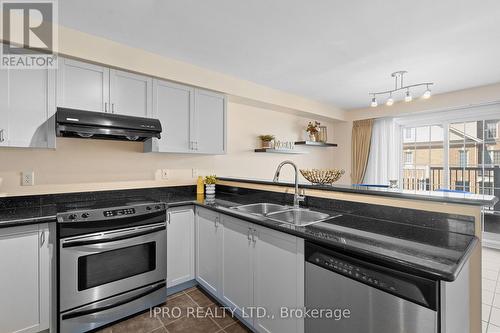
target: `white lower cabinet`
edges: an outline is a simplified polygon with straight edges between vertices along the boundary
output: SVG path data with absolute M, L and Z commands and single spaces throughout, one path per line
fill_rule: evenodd
M 273 315 L 273 318 L 266 316 L 254 318 L 254 326 L 258 332 L 304 332 L 304 319 L 286 316 L 293 310 L 304 307 L 304 241 L 300 238 L 261 226 L 255 226 L 256 237 L 254 253 L 254 300 L 255 306 L 263 307 L 268 315 Z M 280 315 L 282 308 L 284 316 Z
M 13 227 L 0 229 L 0 254 L 2 266 L 0 273 L 0 293 L 2 301 L 0 305 L 0 332 L 4 333 L 17 332 L 25 333 L 42 331 L 50 328 L 51 324 L 50 318 L 52 305 L 51 292 L 51 281 L 53 245 L 49 243 L 49 231 L 48 224 L 33 224 L 33 225 Z
M 177 285 L 194 279 L 194 211 L 191 205 L 186 207 L 179 207 L 168 209 L 167 240 L 167 287 L 172 287 Z
M 222 235 L 221 231 L 220 218 L 219 214 L 207 209 L 197 207 L 196 212 L 196 280 L 204 287 L 214 295 L 220 298 L 221 270 L 221 241 Z
M 258 332 L 291 333 L 302 333 L 304 329 L 303 319 L 297 318 L 281 318 L 281 309 L 295 309 L 304 307 L 304 241 L 300 238 L 222 214 L 218 214 L 202 208 L 197 208 L 197 234 L 197 281 L 222 301 L 225 305 L 236 309 L 237 314 Z M 257 315 L 257 308 L 265 309 L 267 315 L 261 318 Z
M 253 257 L 252 224 L 226 215 L 221 215 L 223 227 L 222 254 L 222 300 L 230 307 L 236 309 L 236 313 L 252 324 L 251 318 L 248 317 L 248 309 L 254 305 L 254 272 Z M 246 312 L 244 316 L 243 311 Z

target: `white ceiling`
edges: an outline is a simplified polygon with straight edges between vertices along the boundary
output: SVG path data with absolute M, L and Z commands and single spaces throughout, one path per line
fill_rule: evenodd
M 435 81 L 434 93 L 451 91 L 500 81 L 500 0 L 494 0 L 313 0 L 71 0 L 59 0 L 60 23 L 66 26 L 251 81 L 332 104 L 345 109 L 364 107 L 368 105 L 370 91 L 384 90 L 394 87 L 390 72 L 402 69 L 408 70 L 407 83 Z

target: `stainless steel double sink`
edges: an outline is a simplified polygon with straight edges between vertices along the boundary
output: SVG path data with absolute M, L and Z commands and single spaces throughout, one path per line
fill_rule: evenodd
M 330 218 L 330 215 L 323 213 L 303 208 L 295 208 L 290 206 L 267 203 L 257 203 L 253 204 L 243 205 L 231 207 L 233 209 L 240 212 L 259 216 L 263 216 L 269 219 L 279 222 L 300 226 L 305 226 L 324 221 Z

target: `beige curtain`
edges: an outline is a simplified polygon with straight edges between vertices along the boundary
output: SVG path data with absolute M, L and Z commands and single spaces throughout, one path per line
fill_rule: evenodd
M 358 184 L 363 182 L 363 181 L 367 166 L 370 149 L 371 139 L 372 133 L 373 119 L 366 119 L 364 120 L 354 121 L 352 131 L 352 141 L 351 164 L 351 178 L 353 184 Z

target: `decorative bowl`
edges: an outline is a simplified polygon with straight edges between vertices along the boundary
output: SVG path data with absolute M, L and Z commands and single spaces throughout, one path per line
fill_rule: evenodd
M 345 174 L 345 170 L 341 169 L 300 169 L 301 174 L 309 181 L 314 184 L 332 184 L 338 180 L 339 180 L 341 176 Z

